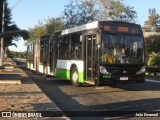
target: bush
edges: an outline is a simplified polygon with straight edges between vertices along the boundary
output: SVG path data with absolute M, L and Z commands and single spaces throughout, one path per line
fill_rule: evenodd
M 154 54 L 152 54 L 152 55 L 149 59 L 147 63 L 147 64 L 149 67 L 154 66 L 160 67 L 160 55 Z
M 147 75 L 152 74 L 155 76 L 157 76 L 160 72 L 160 67 L 146 67 L 146 71 Z
M 156 73 L 156 72 L 160 73 L 160 67 L 155 68 L 157 67 L 146 67 L 146 72 L 151 73 Z

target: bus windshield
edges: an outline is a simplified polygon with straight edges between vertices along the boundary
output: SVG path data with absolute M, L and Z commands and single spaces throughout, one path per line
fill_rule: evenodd
M 113 64 L 140 64 L 144 63 L 144 61 L 143 56 L 144 58 L 143 37 L 141 36 L 125 35 L 113 34 L 102 34 L 102 45 L 101 49 L 102 51 L 101 61 L 102 63 Z

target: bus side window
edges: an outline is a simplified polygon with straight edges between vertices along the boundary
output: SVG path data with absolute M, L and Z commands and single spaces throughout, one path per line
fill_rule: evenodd
M 71 38 L 71 53 L 70 51 L 71 55 L 71 59 L 81 59 L 82 58 L 81 53 L 82 55 L 82 40 L 80 40 L 80 34 L 76 35 L 72 35 Z
M 70 36 L 66 36 L 64 37 L 63 38 L 63 55 L 64 53 L 63 58 L 65 59 L 69 59 L 70 57 Z
M 41 44 L 40 52 L 41 50 L 40 55 L 40 62 L 42 65 L 43 61 L 44 51 L 45 43 L 44 45 L 44 40 L 41 40 L 40 44 Z
M 59 37 L 58 40 L 58 58 L 61 59 L 63 58 L 63 41 L 62 37 Z

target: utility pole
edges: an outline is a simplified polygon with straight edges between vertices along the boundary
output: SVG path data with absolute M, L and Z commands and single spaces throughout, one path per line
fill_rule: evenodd
M 4 21 L 5 17 L 4 19 L 5 15 L 5 0 L 3 0 L 3 4 L 2 13 L 2 27 L 1 31 L 3 34 L 4 30 Z M 4 66 L 3 65 L 3 50 L 4 38 L 2 36 L 1 41 L 1 50 L 0 54 L 1 52 L 0 59 L 0 67 Z

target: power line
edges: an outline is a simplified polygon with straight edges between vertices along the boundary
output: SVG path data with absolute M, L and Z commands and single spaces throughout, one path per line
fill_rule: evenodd
M 13 6 L 11 9 L 12 11 L 14 7 L 15 8 L 19 3 L 23 1 L 24 0 L 20 0 L 14 5 Z
M 4 14 L 6 15 L 14 9 L 19 3 L 23 1 L 24 0 L 19 0 L 14 6 L 13 4 L 13 8 L 12 6 L 9 11 Z M 4 19 L 4 18 L 3 17 L 3 19 Z

